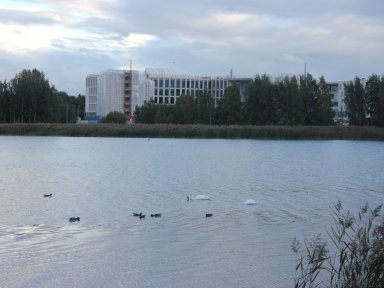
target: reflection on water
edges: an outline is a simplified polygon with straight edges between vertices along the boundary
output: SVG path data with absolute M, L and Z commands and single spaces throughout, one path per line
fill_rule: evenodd
M 354 212 L 367 201 L 373 206 L 384 202 L 383 192 L 384 182 L 384 144 L 380 142 L 334 141 L 267 141 L 221 140 L 131 139 L 44 137 L 0 137 L 0 192 L 2 203 L 0 213 L 0 286 L 5 287 L 253 287 L 292 287 L 294 272 L 294 256 L 290 249 L 293 237 L 321 233 L 325 234 L 330 220 L 328 214 L 330 205 L 339 199 Z M 206 194 L 211 200 L 187 201 L 187 194 Z M 244 201 L 251 198 L 257 200 L 257 205 L 244 205 Z M 143 219 L 132 216 L 132 212 L 141 212 L 147 216 Z M 81 217 L 80 223 L 69 223 L 69 217 Z M 160 218 L 151 218 L 150 213 L 162 213 Z M 44 198 L 43 194 L 51 194 L 53 198 Z M 206 218 L 206 213 L 213 213 L 212 217 Z

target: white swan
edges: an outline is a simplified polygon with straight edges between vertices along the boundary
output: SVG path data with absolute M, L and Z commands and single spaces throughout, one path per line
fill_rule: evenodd
M 195 196 L 194 197 L 190 195 L 187 195 L 187 201 L 194 200 L 210 200 L 210 197 L 206 195 L 201 195 L 203 194 Z
M 249 199 L 245 201 L 244 204 L 247 205 L 256 205 L 259 203 L 253 199 Z

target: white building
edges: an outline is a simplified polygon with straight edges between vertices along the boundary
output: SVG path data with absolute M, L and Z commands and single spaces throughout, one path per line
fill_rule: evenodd
M 245 93 L 245 86 L 251 82 L 251 78 L 233 79 L 230 77 L 212 77 L 190 76 L 183 76 L 174 74 L 162 69 L 146 69 L 143 75 L 136 71 L 128 70 L 109 70 L 103 73 L 92 75 L 88 75 L 86 79 L 86 95 L 85 120 L 99 120 L 104 117 L 109 113 L 115 111 L 124 113 L 128 120 L 134 112 L 135 108 L 143 105 L 145 101 L 151 100 L 159 104 L 168 104 L 172 105 L 176 103 L 176 99 L 182 95 L 188 95 L 195 96 L 201 93 L 207 93 L 213 97 L 215 107 L 223 96 L 226 89 L 231 85 L 236 82 L 239 87 L 241 95 Z
M 109 113 L 114 111 L 124 113 L 127 118 L 133 114 L 135 107 L 143 105 L 144 101 L 151 99 L 153 96 L 153 81 L 147 79 L 136 71 L 114 70 L 107 70 L 109 71 L 94 75 L 87 75 L 86 81 L 85 118 L 89 120 L 99 120 L 104 117 Z
M 345 90 L 344 88 L 346 83 L 349 83 L 346 81 L 336 81 L 334 82 L 327 82 L 330 98 L 331 98 L 332 108 L 335 113 L 334 119 L 335 123 L 347 123 L 348 119 L 346 111 L 345 98 Z
M 200 93 L 208 93 L 213 99 L 216 107 L 219 99 L 224 95 L 225 89 L 230 86 L 233 79 L 229 77 L 212 77 L 190 76 L 177 75 L 163 69 L 145 69 L 144 75 L 149 79 L 154 80 L 154 95 L 153 99 L 154 103 L 165 104 L 175 104 L 178 97 L 182 95 L 189 95 L 194 97 Z

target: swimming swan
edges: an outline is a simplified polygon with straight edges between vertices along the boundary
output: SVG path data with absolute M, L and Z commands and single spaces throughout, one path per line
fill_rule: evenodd
M 244 204 L 247 205 L 257 205 L 258 203 L 258 202 L 252 199 L 249 199 L 245 201 Z
M 194 200 L 210 200 L 210 197 L 206 195 L 201 195 L 203 194 L 195 196 L 194 197 L 190 195 L 187 195 L 187 201 Z

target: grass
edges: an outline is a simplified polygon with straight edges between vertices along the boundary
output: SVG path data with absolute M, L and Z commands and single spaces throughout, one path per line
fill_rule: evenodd
M 35 124 L 19 123 L 11 124 L 0 124 L 0 135 L 46 136 L 96 137 L 121 137 L 154 138 L 206 138 L 229 139 L 273 139 L 310 140 L 384 140 L 384 128 L 376 127 L 340 126 L 242 126 L 233 125 L 231 126 L 197 125 L 153 124 L 136 124 L 132 125 L 118 124 L 57 124 L 39 123 Z

